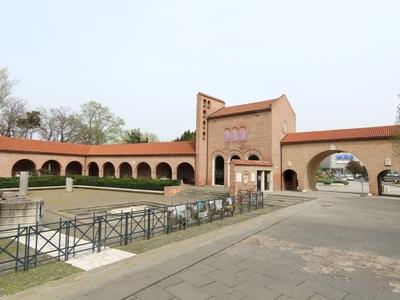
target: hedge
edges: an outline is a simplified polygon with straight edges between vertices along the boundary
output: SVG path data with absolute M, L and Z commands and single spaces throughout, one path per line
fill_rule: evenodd
M 136 179 L 130 178 L 115 178 L 109 177 L 103 178 L 87 176 L 71 176 L 74 180 L 74 184 L 76 185 L 95 186 L 106 187 L 125 188 L 147 190 L 154 190 L 163 191 L 165 186 L 176 186 L 181 183 L 177 180 L 166 180 L 144 179 L 140 178 Z M 66 177 L 64 176 L 33 176 L 29 178 L 29 187 L 63 186 L 65 185 Z M 10 178 L 0 178 L 0 188 L 19 188 L 19 177 L 12 177 Z

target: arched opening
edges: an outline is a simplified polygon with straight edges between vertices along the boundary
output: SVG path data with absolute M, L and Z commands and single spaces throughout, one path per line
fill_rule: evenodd
M 97 164 L 98 163 L 92 162 L 91 162 L 88 167 L 88 174 L 89 176 L 98 177 L 99 175 L 99 168 Z
M 20 172 L 26 171 L 29 172 L 30 175 L 35 175 L 35 173 L 36 167 L 34 162 L 30 160 L 26 159 L 23 159 L 18 161 L 13 165 L 12 170 L 12 176 L 19 176 Z
M 144 162 L 140 163 L 139 163 L 137 167 L 137 177 L 140 178 L 151 178 L 151 169 L 150 165 Z
M 181 163 L 177 168 L 177 179 L 180 180 L 185 184 L 194 184 L 195 177 L 194 168 L 188 163 Z
M 106 162 L 103 166 L 103 177 L 115 177 L 115 169 L 114 165 L 110 162 Z
M 240 156 L 236 155 L 232 155 L 229 159 L 228 170 L 228 178 L 227 176 L 228 183 L 228 187 L 230 186 L 230 182 L 231 170 L 231 164 L 232 160 L 239 160 L 241 159 Z
M 283 175 L 284 187 L 285 190 L 297 191 L 298 186 L 297 173 L 293 170 L 289 169 L 289 170 L 284 171 Z
M 69 163 L 68 164 L 66 167 L 66 176 L 77 175 L 82 175 L 82 167 L 81 163 L 80 163 L 76 161 L 73 161 Z
M 369 193 L 368 173 L 365 165 L 354 154 L 339 150 L 329 150 L 320 153 L 310 160 L 307 167 L 307 177 L 309 188 L 313 190 L 352 193 Z
M 170 166 L 166 163 L 163 162 L 163 163 L 158 164 L 156 168 L 156 173 L 157 179 L 171 179 L 172 177 L 172 170 Z
M 240 160 L 240 157 L 237 155 L 233 155 L 230 159 L 230 161 L 235 160 Z
M 214 185 L 224 185 L 224 158 L 221 156 L 216 156 L 214 160 Z
M 120 164 L 119 168 L 120 178 L 132 178 L 132 168 L 130 164 L 126 162 L 124 162 Z
M 394 196 L 399 197 L 400 195 L 400 174 L 397 170 L 393 170 L 389 169 L 390 170 L 385 170 L 379 173 L 378 176 L 377 180 L 378 184 L 378 191 L 379 195 L 388 196 Z
M 248 158 L 248 160 L 257 161 L 259 161 L 260 160 L 258 156 L 253 154 L 254 155 L 250 155 Z
M 49 160 L 44 163 L 39 171 L 40 173 L 40 175 L 52 175 L 56 176 L 60 175 L 61 171 L 61 167 L 60 163 L 54 160 Z

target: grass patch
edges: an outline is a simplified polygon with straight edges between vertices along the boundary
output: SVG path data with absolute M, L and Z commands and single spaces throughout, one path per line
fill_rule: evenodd
M 148 240 L 140 239 L 134 240 L 131 244 L 115 247 L 123 251 L 131 252 L 138 254 L 169 244 L 187 239 L 205 233 L 221 228 L 221 227 L 230 225 L 245 221 L 252 218 L 270 213 L 280 208 L 275 206 L 264 206 L 266 207 L 241 214 L 237 213 L 232 217 L 226 217 L 222 220 L 215 220 L 211 223 L 204 223 L 199 226 L 195 225 L 192 225 L 184 230 L 178 230 L 176 229 L 168 235 L 164 233 L 158 234 Z
M 18 242 L 14 241 L 10 243 L 10 240 L 6 239 L 1 239 L 0 242 L 0 248 L 4 249 L 7 245 L 6 251 L 12 254 L 12 255 L 16 255 L 17 249 L 17 243 Z M 5 252 L 1 252 L 0 255 L 0 262 L 2 262 L 12 260 L 12 257 L 11 257 L 7 254 Z M 21 257 L 24 253 L 25 245 L 24 245 L 20 243 L 19 246 L 19 254 Z
M 76 273 L 83 271 L 82 270 L 66 263 L 62 262 L 55 262 L 51 263 L 45 264 L 36 268 L 29 269 L 28 271 L 22 272 L 11 273 L 1 276 L 0 277 L 0 297 L 6 296 L 15 293 L 19 292 L 26 289 L 40 285 L 47 282 L 63 278 L 69 275 Z

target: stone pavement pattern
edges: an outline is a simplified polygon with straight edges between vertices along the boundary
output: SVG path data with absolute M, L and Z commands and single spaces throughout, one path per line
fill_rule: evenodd
M 313 300 L 392 299 L 400 299 L 400 200 L 385 198 L 363 198 L 352 195 L 320 193 L 317 200 L 276 211 L 269 215 L 263 216 L 151 251 L 106 267 L 76 275 L 62 282 L 55 282 L 15 295 L 10 299 L 34 299 L 45 296 L 49 299 L 251 299 L 309 299 Z
M 308 210 L 285 220 L 279 224 L 251 237 L 240 243 L 193 266 L 139 292 L 127 299 L 298 299 L 322 300 L 327 299 L 339 300 L 364 299 L 400 299 L 400 243 L 398 238 L 400 231 L 400 200 L 359 198 L 358 196 L 332 195 L 322 197 L 329 198 Z

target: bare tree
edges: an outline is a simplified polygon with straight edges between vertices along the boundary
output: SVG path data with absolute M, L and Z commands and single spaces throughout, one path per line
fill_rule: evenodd
M 78 115 L 70 110 L 69 108 L 63 107 L 52 109 L 41 109 L 41 126 L 39 130 L 39 133 L 42 139 L 50 141 L 69 142 L 74 142 L 78 139 L 81 123 Z
M 20 120 L 26 116 L 26 101 L 18 98 L 13 98 L 8 95 L 1 105 L 0 114 L 0 135 L 11 137 L 16 137 L 20 135 L 19 124 Z
M 16 81 L 13 81 L 9 79 L 9 74 L 7 68 L 0 68 L 0 104 L 2 104 L 6 99 L 6 98 L 10 96 L 12 88 L 16 83 Z

